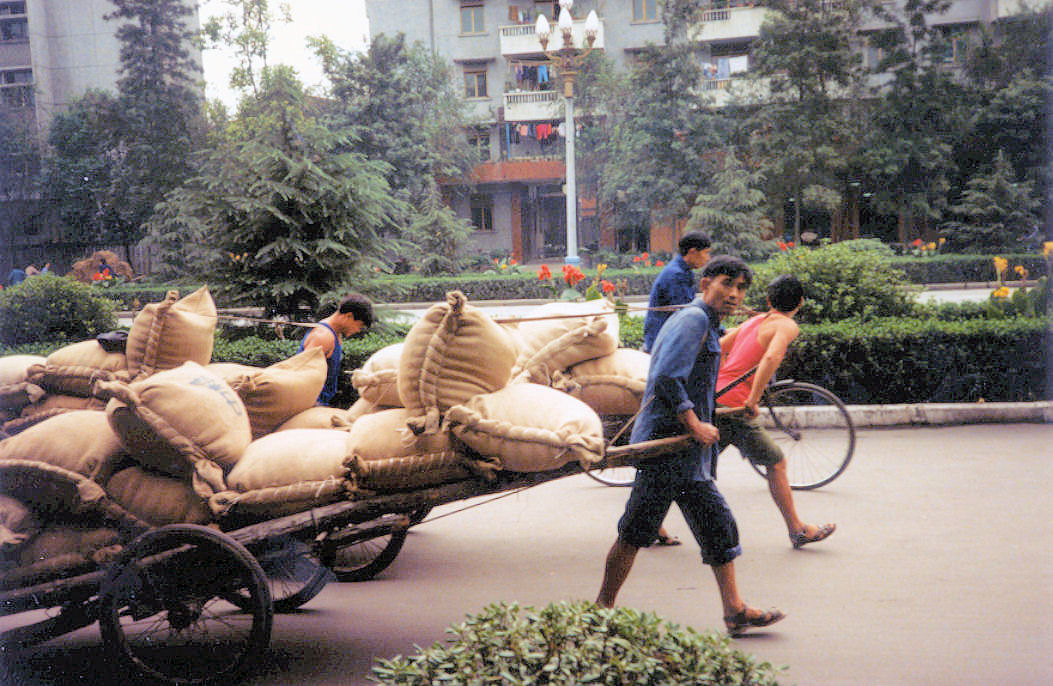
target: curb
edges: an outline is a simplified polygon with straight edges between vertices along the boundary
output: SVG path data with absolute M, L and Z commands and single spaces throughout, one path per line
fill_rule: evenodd
M 1053 423 L 1053 401 L 1029 402 L 938 403 L 880 405 L 851 405 L 846 407 L 856 428 L 866 428 L 908 426 L 940 426 L 991 423 Z M 803 427 L 816 428 L 830 424 L 835 410 L 823 408 L 808 408 L 807 416 L 797 418 Z

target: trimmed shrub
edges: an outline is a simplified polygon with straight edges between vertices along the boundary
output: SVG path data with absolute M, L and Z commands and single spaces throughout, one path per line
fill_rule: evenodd
M 892 257 L 891 264 L 906 274 L 909 281 L 913 283 L 940 283 L 997 282 L 998 278 L 990 255 L 972 255 L 946 254 L 927 257 L 914 257 L 910 256 Z M 1048 273 L 1048 263 L 1041 255 L 1031 254 L 1012 254 L 1004 256 L 1011 266 L 1021 265 L 1029 271 L 1031 278 L 1038 278 Z
M 31 277 L 16 286 L 0 291 L 0 342 L 9 346 L 53 340 L 80 341 L 114 329 L 117 325 L 113 302 L 91 291 L 91 287 L 68 278 L 47 273 Z
M 886 316 L 906 316 L 913 311 L 915 304 L 908 288 L 909 284 L 903 272 L 892 266 L 891 257 L 878 251 L 858 250 L 849 244 L 828 244 L 816 249 L 793 249 L 775 256 L 755 269 L 753 282 L 746 301 L 756 309 L 766 309 L 764 293 L 767 285 L 774 277 L 786 273 L 795 275 L 803 282 L 805 290 L 805 303 L 797 317 L 801 323 L 813 323 L 854 318 L 865 320 Z
M 779 371 L 779 378 L 791 378 L 823 385 L 849 404 L 890 404 L 932 402 L 1025 401 L 1048 399 L 1052 389 L 1046 387 L 1047 366 L 1053 357 L 1053 328 L 1049 319 L 1020 317 L 1000 319 L 968 319 L 949 321 L 901 318 L 878 319 L 864 324 L 855 321 L 802 326 L 802 334 L 792 346 Z
M 713 632 L 702 633 L 663 620 L 656 615 L 627 608 L 605 609 L 589 602 L 557 602 L 539 610 L 506 603 L 492 604 L 447 630 L 454 638 L 420 650 L 415 656 L 378 659 L 373 668 L 373 680 L 379 684 L 402 685 L 509 683 L 556 684 L 701 684 L 746 684 L 768 686 L 777 684 L 774 667 L 732 647 L 730 639 Z

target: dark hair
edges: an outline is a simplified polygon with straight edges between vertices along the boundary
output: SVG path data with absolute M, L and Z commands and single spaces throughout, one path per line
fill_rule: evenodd
M 678 245 L 680 255 L 684 257 L 692 248 L 703 250 L 711 246 L 711 239 L 707 234 L 700 232 L 691 232 L 686 234 L 679 240 Z
M 768 284 L 766 293 L 770 306 L 781 312 L 790 312 L 800 305 L 804 296 L 804 290 L 803 285 L 798 278 L 790 274 L 784 274 L 775 278 Z
M 703 268 L 701 275 L 702 278 L 711 278 L 720 275 L 725 275 L 734 279 L 741 275 L 744 277 L 744 285 L 749 286 L 752 281 L 752 271 L 748 265 L 738 257 L 727 255 L 718 255 L 710 260 Z
M 371 301 L 365 296 L 358 293 L 349 293 L 341 300 L 337 311 L 342 314 L 351 313 L 355 319 L 363 323 L 365 328 L 371 327 L 373 320 L 373 307 Z

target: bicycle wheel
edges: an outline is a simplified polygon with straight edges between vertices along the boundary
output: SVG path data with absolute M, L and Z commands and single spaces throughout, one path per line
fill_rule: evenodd
M 281 536 L 253 547 L 252 551 L 266 575 L 275 613 L 287 613 L 299 608 L 320 593 L 332 575 L 313 552 L 310 545 L 291 536 Z M 234 599 L 242 609 L 248 610 L 249 596 L 239 593 Z
M 399 553 L 405 541 L 408 529 L 394 529 L 390 534 L 366 540 L 339 548 L 322 558 L 340 582 L 354 582 L 370 580 L 390 565 Z
M 840 475 L 848 465 L 853 455 L 855 443 L 855 430 L 850 416 L 841 400 L 825 388 L 804 382 L 791 382 L 774 385 L 766 391 L 763 402 L 766 410 L 760 413 L 761 421 L 785 456 L 790 486 L 796 490 L 812 490 L 828 484 Z M 764 469 L 750 463 L 757 472 L 764 476 Z
M 104 643 L 117 662 L 129 666 L 147 681 L 177 684 L 235 684 L 244 671 L 257 663 L 269 644 L 273 614 L 266 578 L 258 562 L 245 548 L 227 536 L 206 527 L 191 525 L 173 525 L 145 533 L 128 546 L 105 578 L 99 598 L 99 624 Z M 243 614 L 232 604 L 234 595 L 247 598 L 248 614 Z
M 636 472 L 636 467 L 603 467 L 605 468 L 592 469 L 585 472 L 588 476 L 598 482 L 609 486 L 622 487 L 632 486 L 635 480 Z

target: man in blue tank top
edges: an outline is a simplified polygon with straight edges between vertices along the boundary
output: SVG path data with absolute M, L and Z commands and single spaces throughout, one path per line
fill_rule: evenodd
M 321 347 L 326 354 L 328 369 L 325 384 L 318 397 L 317 404 L 327 405 L 337 392 L 342 358 L 342 339 L 362 333 L 369 329 L 373 321 L 373 308 L 369 299 L 359 293 L 350 293 L 341 300 L 336 312 L 318 322 L 316 326 L 309 331 L 302 341 L 298 351 L 302 351 L 309 347 Z

